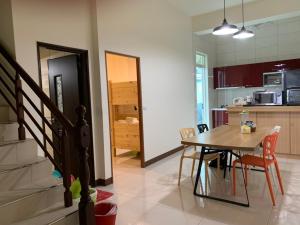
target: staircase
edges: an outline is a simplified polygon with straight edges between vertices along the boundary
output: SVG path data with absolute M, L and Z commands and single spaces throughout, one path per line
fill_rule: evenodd
M 94 205 L 89 196 L 89 182 L 88 151 L 90 135 L 88 125 L 84 119 L 85 107 L 80 105 L 77 109 L 78 120 L 76 124 L 72 124 L 58 109 L 25 71 L 8 53 L 0 44 L 0 225 L 80 225 L 94 225 Z M 58 133 L 52 133 L 58 136 L 60 141 L 59 145 L 54 145 L 39 121 L 43 121 L 49 128 L 54 129 L 39 109 L 38 102 L 36 105 L 22 88 L 22 83 L 27 85 L 32 93 L 36 95 L 44 106 L 48 108 L 53 116 L 59 121 L 62 127 Z M 75 143 L 75 149 L 79 152 L 80 165 L 78 165 L 82 189 L 80 203 L 73 204 L 70 189 L 70 142 Z M 44 137 L 58 155 L 60 161 L 59 165 L 55 160 L 40 136 Z M 59 179 L 52 176 L 54 168 L 60 171 L 63 177 Z
M 74 225 L 79 224 L 78 217 L 78 207 L 75 205 L 71 207 L 65 208 L 64 203 L 64 189 L 62 179 L 55 179 L 51 174 L 54 168 L 49 159 L 38 155 L 38 146 L 35 140 L 31 139 L 22 140 L 18 140 L 18 125 L 15 115 L 8 106 L 2 105 L 0 108 L 0 225 L 14 224 L 23 225 Z

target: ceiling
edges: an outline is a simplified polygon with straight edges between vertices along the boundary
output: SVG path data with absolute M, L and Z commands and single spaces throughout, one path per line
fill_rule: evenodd
M 173 5 L 187 14 L 187 15 L 192 16 L 203 14 L 223 9 L 223 0 L 166 0 L 169 2 Z M 235 6 L 241 4 L 241 0 L 227 0 L 226 3 L 226 7 L 230 7 Z M 256 0 L 244 0 L 245 3 L 254 1 L 258 1 Z

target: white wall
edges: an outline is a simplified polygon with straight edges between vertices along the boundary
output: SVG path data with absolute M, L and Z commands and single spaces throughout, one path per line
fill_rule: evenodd
M 14 58 L 14 36 L 12 22 L 12 13 L 10 0 L 1 0 L 0 3 L 0 43 Z M 0 105 L 8 105 L 6 101 L 2 96 L 0 93 Z M 2 76 L 3 71 L 0 68 L 0 73 L 1 77 L 5 79 L 7 77 L 3 74 Z M 0 88 L 6 92 L 6 90 L 2 84 Z M 0 56 L 0 60 L 3 64 L 5 62 Z M 8 79 L 7 81 L 9 81 L 6 83 L 11 84 Z M 12 85 L 10 85 L 11 87 L 13 89 Z M 11 100 L 13 101 L 12 97 Z M 10 94 L 6 95 L 9 96 L 9 95 Z
M 95 57 L 97 50 L 97 38 L 93 37 L 94 32 L 92 29 L 96 19 L 94 9 L 93 1 L 87 0 L 45 0 L 41 1 L 37 0 L 12 0 L 13 19 L 13 23 L 15 38 L 15 51 L 17 60 L 38 84 L 38 71 L 37 48 L 36 42 L 39 41 L 59 45 L 89 50 L 89 62 L 90 78 L 92 98 L 92 109 L 94 138 L 94 142 L 96 174 L 96 178 L 105 178 L 105 169 L 103 164 L 102 127 L 100 88 L 98 61 Z M 39 104 L 36 96 L 32 95 L 32 99 Z
M 224 66 L 271 61 L 289 59 L 300 58 L 300 17 L 295 17 L 290 19 L 281 20 L 251 27 L 255 34 L 254 38 L 242 40 L 233 39 L 232 37 L 218 37 L 216 46 L 217 58 L 217 66 Z
M 268 21 L 275 21 L 280 19 L 289 18 L 300 15 L 300 0 L 258 0 L 245 3 L 245 17 L 246 25 L 252 25 Z M 211 33 L 214 27 L 219 26 L 223 18 L 223 9 L 218 10 L 204 14 L 197 15 L 192 17 L 193 25 L 193 31 L 199 34 L 205 34 Z M 226 17 L 229 22 L 238 25 L 242 25 L 241 4 L 231 7 L 226 7 Z M 222 4 L 220 0 L 218 4 Z
M 183 14 L 164 1 L 158 0 L 153 0 L 149 1 L 145 0 L 99 0 L 98 9 L 99 15 L 98 22 L 100 38 L 100 60 L 103 110 L 105 151 L 105 162 L 110 161 L 110 152 L 109 129 L 105 63 L 104 51 L 107 50 L 137 56 L 141 58 L 141 72 L 144 125 L 145 156 L 145 160 L 149 160 L 170 150 L 179 146 L 180 144 L 179 128 L 184 127 L 194 126 L 194 84 L 193 69 L 191 19 Z
M 9 0 L 1 0 L 0 3 L 0 29 L 1 33 L 0 38 L 0 44 L 4 47 L 9 51 L 11 55 L 14 55 L 14 40 L 13 25 L 12 27 L 13 22 L 11 5 L 11 1 Z

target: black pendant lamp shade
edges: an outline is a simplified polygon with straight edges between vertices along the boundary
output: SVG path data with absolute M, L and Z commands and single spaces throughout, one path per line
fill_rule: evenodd
M 233 34 L 237 32 L 238 32 L 239 28 L 238 30 L 237 26 L 233 25 L 234 24 L 229 24 L 226 19 L 225 8 L 225 0 L 224 1 L 224 19 L 222 25 L 214 28 L 213 31 L 213 35 L 228 35 Z
M 237 32 L 233 35 L 233 38 L 238 39 L 244 39 L 249 38 L 254 36 L 254 33 L 251 31 L 246 29 L 244 25 L 244 1 L 242 0 L 242 10 L 243 24 L 242 28 Z

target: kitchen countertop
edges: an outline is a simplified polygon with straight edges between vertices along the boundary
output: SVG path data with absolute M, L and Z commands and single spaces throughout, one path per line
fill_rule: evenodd
M 223 108 L 219 107 L 221 108 L 211 108 L 211 111 L 227 111 L 227 108 Z
M 300 106 L 286 106 L 282 105 L 284 106 L 228 106 L 227 109 L 228 112 L 240 112 L 244 110 L 246 110 L 250 112 L 300 112 Z

